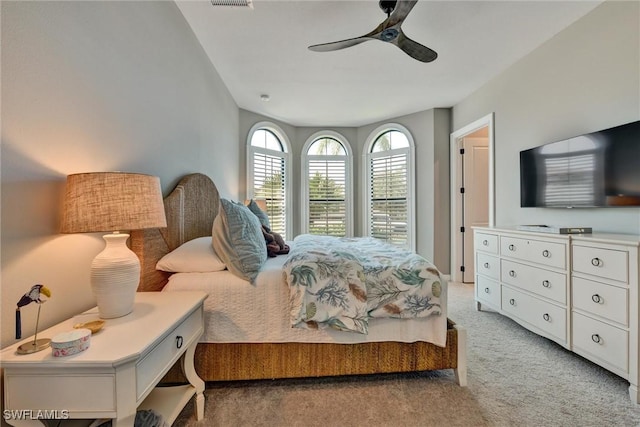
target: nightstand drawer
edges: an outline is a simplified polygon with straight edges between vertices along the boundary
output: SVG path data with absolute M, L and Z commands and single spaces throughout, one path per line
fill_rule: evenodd
M 63 370 L 44 372 L 34 369 L 22 369 L 18 372 L 7 373 L 4 378 L 5 388 L 12 391 L 5 395 L 6 409 L 17 410 L 69 410 L 72 417 L 81 418 L 87 414 L 101 413 L 105 417 L 116 413 L 115 375 L 111 374 L 88 374 L 78 373 L 74 375 L 69 375 Z
M 622 251 L 574 245 L 572 249 L 572 259 L 574 271 L 614 280 L 628 284 L 628 252 Z
M 197 309 L 174 329 L 142 359 L 137 363 L 136 392 L 136 396 L 138 400 L 145 396 L 164 375 L 173 364 L 186 349 L 191 342 L 199 337 L 202 332 L 203 324 L 203 316 L 202 309 Z
M 474 235 L 474 246 L 475 250 L 496 254 L 498 253 L 498 236 L 496 235 L 477 232 Z
M 564 269 L 566 268 L 566 244 L 562 243 L 532 240 L 528 239 L 508 237 L 503 236 L 500 240 L 500 253 L 504 256 L 530 262 L 541 264 L 546 266 Z
M 476 272 L 477 274 L 481 274 L 494 279 L 499 279 L 500 275 L 500 270 L 499 259 L 496 257 L 488 255 L 481 253 L 477 253 L 476 256 L 477 257 Z
M 529 291 L 566 305 L 567 295 L 567 275 L 550 271 L 535 267 L 502 259 L 501 268 L 501 280 L 506 283 Z
M 626 331 L 574 312 L 573 315 L 573 325 L 572 338 L 574 348 L 581 350 L 625 372 L 628 372 L 628 334 Z
M 628 326 L 628 294 L 627 289 L 588 280 L 576 277 L 573 277 L 572 295 L 573 307 L 618 323 L 624 326 Z

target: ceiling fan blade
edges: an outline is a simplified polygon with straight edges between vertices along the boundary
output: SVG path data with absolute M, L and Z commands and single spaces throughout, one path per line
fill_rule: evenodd
M 432 62 L 437 58 L 438 54 L 433 50 L 421 44 L 416 42 L 409 38 L 401 31 L 400 31 L 397 38 L 391 42 L 397 46 L 410 56 L 415 59 L 422 62 Z
M 386 28 L 403 22 L 411 11 L 417 2 L 417 0 L 398 0 L 396 5 L 393 11 L 389 17 L 384 21 L 382 25 Z
M 308 49 L 313 51 L 320 52 L 334 51 L 350 47 L 372 39 L 368 36 L 359 37 L 333 42 L 309 46 Z

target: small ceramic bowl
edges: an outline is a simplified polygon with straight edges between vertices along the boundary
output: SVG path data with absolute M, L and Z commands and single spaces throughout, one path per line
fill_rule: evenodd
M 73 326 L 76 329 L 88 329 L 94 334 L 101 330 L 103 328 L 105 321 L 103 320 L 93 320 L 95 321 L 91 321 L 82 323 L 78 323 Z
M 87 329 L 74 329 L 76 330 L 61 333 L 54 336 L 51 340 L 52 353 L 54 357 L 59 357 L 68 356 L 79 353 L 90 347 L 91 330 Z

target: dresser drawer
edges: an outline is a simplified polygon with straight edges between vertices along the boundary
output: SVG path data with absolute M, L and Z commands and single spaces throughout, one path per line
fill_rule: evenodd
M 574 244 L 572 248 L 572 255 L 573 271 L 580 272 L 596 276 L 610 279 L 626 283 L 628 283 L 628 252 L 622 251 L 582 246 Z
M 577 313 L 573 313 L 573 324 L 572 337 L 574 349 L 583 351 L 625 372 L 628 372 L 628 334 L 626 331 Z
M 161 378 L 172 365 L 171 360 L 177 360 L 186 349 L 191 342 L 199 337 L 203 330 L 203 319 L 202 308 L 195 311 L 178 325 L 158 344 L 143 358 L 137 363 L 136 392 L 137 399 L 143 397 Z
M 496 254 L 498 253 L 498 236 L 496 235 L 483 233 L 479 232 L 475 232 L 474 237 L 474 250 L 481 251 Z
M 508 284 L 521 288 L 566 305 L 567 301 L 567 276 L 564 274 L 550 271 L 535 267 L 506 260 L 503 259 L 501 265 L 501 281 Z
M 485 302 L 490 305 L 499 310 L 501 303 L 500 284 L 492 280 L 482 276 L 476 276 L 476 297 L 477 299 Z
M 482 253 L 476 253 L 477 264 L 476 265 L 476 273 L 484 275 L 494 279 L 498 280 L 500 276 L 500 269 L 499 258 Z
M 519 238 L 509 237 L 501 237 L 500 242 L 500 251 L 503 256 L 525 261 L 541 264 L 546 266 L 564 269 L 566 268 L 566 243 L 549 242 Z
M 514 317 L 522 320 L 534 326 L 549 336 L 554 337 L 565 345 L 567 341 L 567 318 L 565 309 L 523 293 L 509 287 L 503 286 L 501 291 L 502 295 L 502 310 Z
M 613 286 L 576 277 L 573 277 L 572 295 L 573 307 L 593 314 L 618 323 L 624 326 L 628 326 L 628 293 L 627 289 Z

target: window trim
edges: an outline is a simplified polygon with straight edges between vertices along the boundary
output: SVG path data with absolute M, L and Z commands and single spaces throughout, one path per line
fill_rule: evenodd
M 416 233 L 417 228 L 415 222 L 416 216 L 415 212 L 416 206 L 415 163 L 415 143 L 411 132 L 404 126 L 397 123 L 386 123 L 374 129 L 366 138 L 362 154 L 362 205 L 364 209 L 363 215 L 365 219 L 363 225 L 362 235 L 366 236 L 370 236 L 371 222 L 371 201 L 369 189 L 371 184 L 370 167 L 369 168 L 371 155 L 379 155 L 379 153 L 371 153 L 372 146 L 380 136 L 389 131 L 397 131 L 403 133 L 406 137 L 409 143 L 409 149 L 398 149 L 386 151 L 389 153 L 398 152 L 407 150 L 408 159 L 407 160 L 407 179 L 408 185 L 407 194 L 408 204 L 407 221 L 408 249 L 415 251 L 417 238 Z
M 254 152 L 271 154 L 280 153 L 285 162 L 285 214 L 286 218 L 285 223 L 285 231 L 287 239 L 293 239 L 292 189 L 291 182 L 292 171 L 291 158 L 291 144 L 289 138 L 282 128 L 272 122 L 266 121 L 262 121 L 253 125 L 250 129 L 247 135 L 246 146 L 246 198 L 250 199 L 254 197 L 254 175 L 253 156 Z M 255 132 L 263 129 L 271 132 L 279 139 L 284 151 L 283 152 L 252 146 L 251 141 Z
M 346 237 L 354 237 L 354 205 L 353 201 L 354 197 L 353 186 L 353 151 L 348 141 L 344 136 L 337 132 L 329 130 L 322 130 L 314 133 L 307 139 L 302 149 L 301 179 L 301 199 L 302 203 L 301 216 L 301 233 L 309 233 L 309 212 L 310 208 L 308 198 L 309 194 L 308 183 L 308 162 L 309 158 L 308 151 L 311 145 L 319 139 L 324 137 L 334 139 L 342 144 L 346 152 L 346 156 L 322 156 L 325 158 L 338 158 L 342 159 L 346 157 L 345 193 L 347 218 L 346 231 Z

